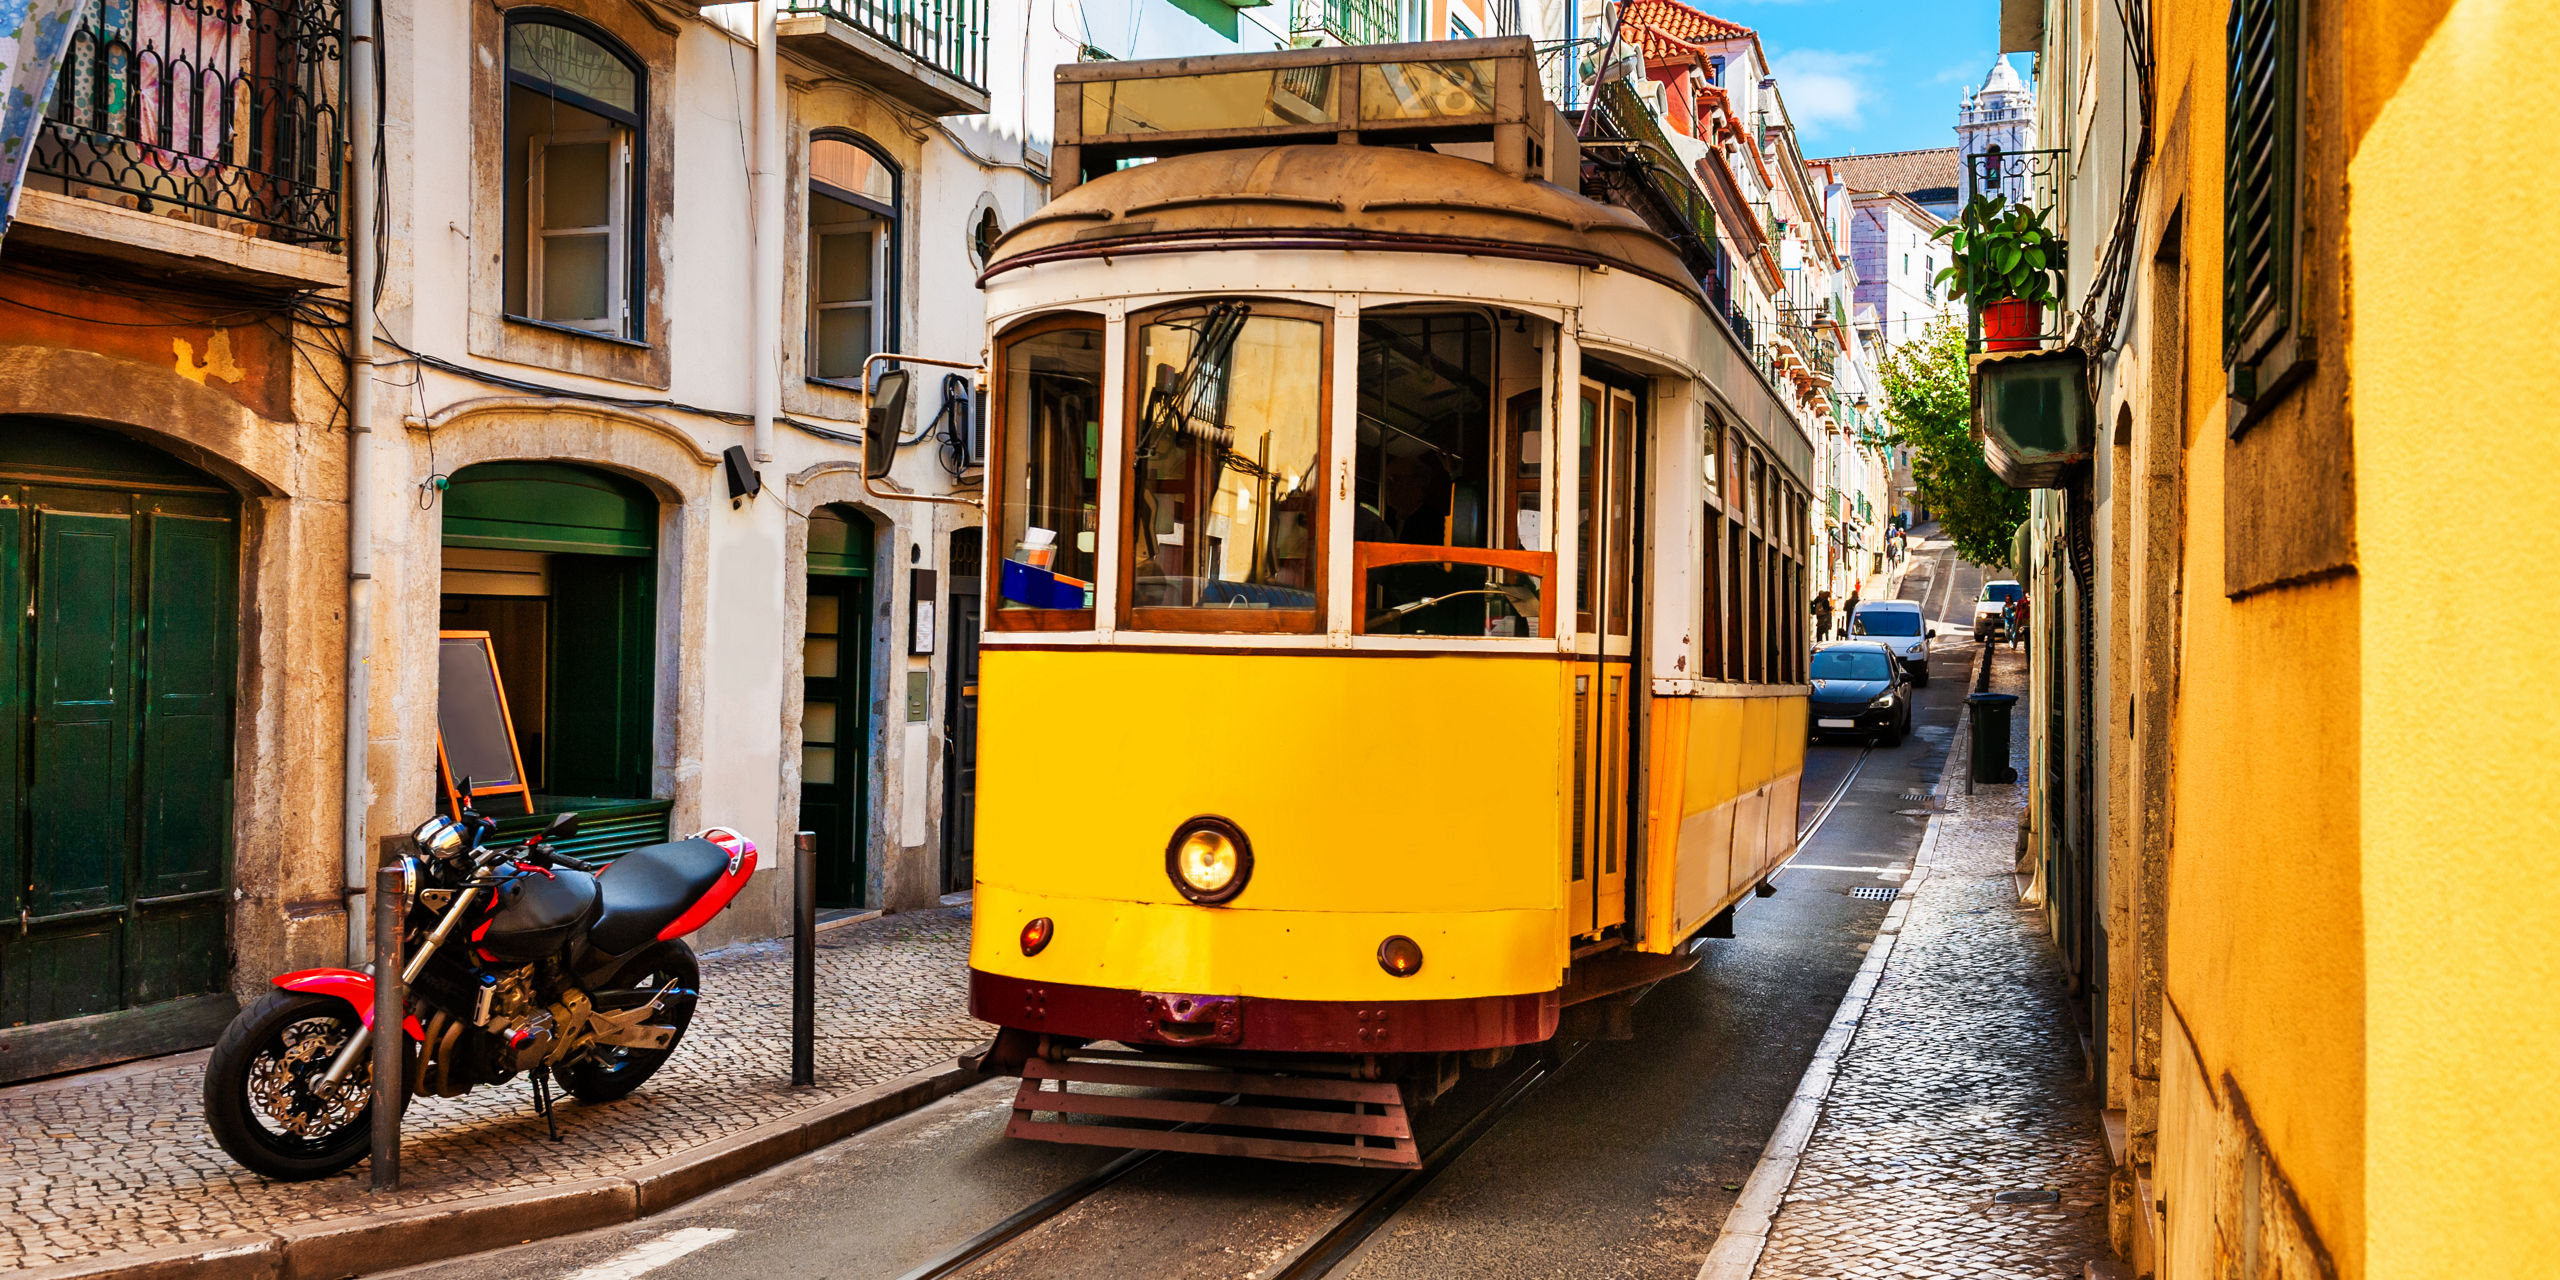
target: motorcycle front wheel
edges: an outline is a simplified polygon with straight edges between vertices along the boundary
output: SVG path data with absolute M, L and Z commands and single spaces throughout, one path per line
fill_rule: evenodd
M 204 1085 L 206 1121 L 224 1152 L 248 1170 L 276 1179 L 305 1180 L 332 1175 L 362 1160 L 369 1151 L 373 1094 L 370 1055 L 333 1089 L 321 1082 L 331 1061 L 362 1025 L 354 1008 L 343 999 L 275 990 L 236 1016 L 208 1057 Z M 405 1111 L 406 1089 L 399 1100 Z
M 619 1046 L 594 1046 L 578 1057 L 555 1065 L 552 1072 L 563 1088 L 582 1103 L 593 1104 L 620 1100 L 641 1086 L 669 1058 L 680 1043 L 693 1013 L 697 997 L 690 994 L 670 1001 L 663 1022 L 676 1032 L 665 1049 L 654 1050 Z M 612 987 L 626 991 L 654 992 L 671 986 L 688 993 L 699 991 L 699 963 L 688 945 L 679 939 L 657 942 L 637 953 L 610 979 Z

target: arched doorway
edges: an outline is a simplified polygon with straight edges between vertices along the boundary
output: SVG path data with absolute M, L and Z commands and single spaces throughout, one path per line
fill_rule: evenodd
M 873 545 L 872 526 L 857 513 L 821 506 L 808 519 L 807 615 L 802 655 L 803 688 L 800 829 L 816 833 L 817 904 L 830 909 L 861 906 L 866 896 L 870 726 L 869 722 Z
M 0 670 L 0 906 L 13 925 L 0 940 L 0 1030 L 78 1018 L 97 1020 L 81 1041 L 116 1041 L 120 1058 L 204 1044 L 228 1016 L 234 712 L 237 679 L 239 502 L 229 487 L 160 451 L 109 431 L 42 419 L 0 418 Z M 42 1073 L 46 1042 L 0 1043 L 14 1052 L 0 1079 Z M 61 1070 L 99 1060 L 93 1055 L 55 1064 Z
M 443 500 L 440 632 L 487 632 L 534 801 L 529 810 L 512 796 L 491 807 L 502 837 L 528 833 L 558 811 L 580 812 L 580 833 L 560 848 L 578 857 L 607 857 L 667 838 L 671 801 L 654 793 L 658 500 L 639 483 L 605 470 L 552 462 L 491 462 L 464 468 L 453 476 Z

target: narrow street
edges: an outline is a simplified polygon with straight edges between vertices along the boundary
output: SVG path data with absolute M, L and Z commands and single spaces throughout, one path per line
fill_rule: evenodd
M 1745 900 L 1733 939 L 1710 942 L 1696 971 L 1659 985 L 1637 1008 L 1633 1040 L 1591 1043 L 1507 1113 L 1330 1274 L 1373 1280 L 1614 1276 L 1685 1280 L 1697 1273 L 1861 963 L 1919 846 L 1978 648 L 1965 642 L 1980 571 L 1943 550 L 1921 551 L 1904 592 L 1952 633 L 1934 643 L 1930 684 L 1919 693 L 1913 734 L 1893 750 L 1824 742 L 1809 748 L 1798 826 L 1813 830 L 1770 899 Z M 1014 1081 L 985 1083 L 657 1219 L 400 1274 L 424 1280 L 525 1280 L 572 1275 L 663 1239 L 697 1246 L 650 1271 L 666 1278 L 806 1275 L 833 1280 L 893 1280 L 934 1264 L 961 1243 L 1110 1163 L 1117 1153 L 1005 1139 Z M 967 1269 L 970 1277 L 1113 1276 L 1270 1278 L 1391 1178 L 1380 1171 L 1167 1155 L 1088 1196 Z M 1442 1104 L 1444 1114 L 1479 1106 L 1490 1082 L 1474 1078 Z

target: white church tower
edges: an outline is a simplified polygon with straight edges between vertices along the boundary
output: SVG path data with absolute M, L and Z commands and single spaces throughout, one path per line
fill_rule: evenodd
M 1976 158 L 2037 150 L 2037 121 L 2033 95 L 2004 55 L 1997 59 L 1984 84 L 1977 90 L 1969 90 L 1963 98 L 1956 127 L 1958 146 L 1964 164 L 1960 195 L 1966 201 L 1977 191 L 1996 191 L 2014 202 L 2027 198 L 2031 187 L 2025 160 L 2011 163 Z

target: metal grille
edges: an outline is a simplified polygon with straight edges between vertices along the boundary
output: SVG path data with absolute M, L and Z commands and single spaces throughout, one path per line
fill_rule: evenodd
M 1862 899 L 1883 901 L 1893 899 L 1898 896 L 1900 889 L 1892 887 L 1863 886 L 1850 889 L 1850 896 Z
M 794 13 L 824 13 L 846 23 L 984 92 L 987 78 L 988 15 L 985 0 L 784 0 L 782 10 Z
M 125 193 L 146 213 L 163 203 L 239 221 L 282 241 L 336 245 L 341 239 L 339 186 L 346 152 L 340 109 L 343 83 L 340 0 L 87 0 L 76 20 L 47 120 L 36 136 L 30 168 L 76 195 L 85 187 Z
M 1396 6 L 1386 0 L 1296 0 L 1292 13 L 1292 33 L 1303 36 L 1329 36 L 1344 46 L 1392 42 L 1399 37 Z

